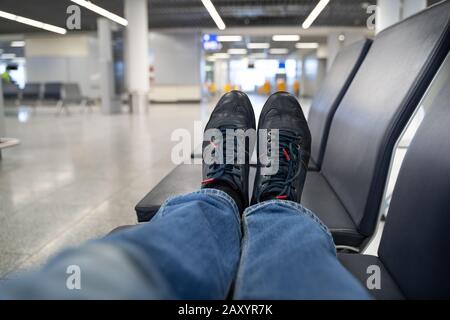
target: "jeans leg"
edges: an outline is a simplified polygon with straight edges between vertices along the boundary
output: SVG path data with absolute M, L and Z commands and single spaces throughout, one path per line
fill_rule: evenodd
M 190 194 L 173 198 L 166 201 L 152 221 L 89 243 L 80 248 L 67 251 L 57 256 L 40 271 L 29 275 L 0 287 L 0 298 L 28 298 L 32 299 L 61 298 L 83 298 L 87 299 L 120 298 L 145 299 L 149 298 L 162 299 L 225 299 L 228 293 L 236 274 L 239 261 L 241 235 L 239 214 L 235 203 L 227 194 L 217 190 L 207 189 Z M 66 273 L 68 266 L 79 266 L 81 289 L 68 290 L 66 284 L 70 275 Z
M 235 287 L 235 299 L 366 299 L 370 297 L 366 290 L 360 284 L 337 260 L 335 248 L 331 235 L 328 230 L 312 212 L 293 202 L 275 200 L 261 203 L 247 209 L 244 215 L 243 225 L 244 233 L 242 248 L 241 260 Z

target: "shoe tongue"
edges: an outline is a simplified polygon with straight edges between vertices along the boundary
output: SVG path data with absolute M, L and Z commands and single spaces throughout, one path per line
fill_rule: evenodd
M 216 179 L 215 180 L 216 183 L 223 183 L 229 186 L 234 190 L 236 191 L 240 191 L 238 185 L 232 176 L 228 175 L 224 175 Z

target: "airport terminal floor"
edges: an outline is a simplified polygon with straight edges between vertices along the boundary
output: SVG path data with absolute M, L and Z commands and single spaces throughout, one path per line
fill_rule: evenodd
M 115 228 L 137 223 L 134 207 L 144 195 L 175 167 L 170 160 L 173 145 L 170 141 L 170 135 L 175 129 L 184 128 L 193 133 L 194 121 L 205 122 L 218 99 L 212 101 L 199 104 L 151 104 L 143 114 L 123 114 L 106 117 L 102 116 L 98 106 L 91 111 L 73 109 L 70 116 L 55 117 L 54 108 L 43 106 L 36 109 L 25 107 L 6 107 L 6 127 L 9 134 L 21 140 L 21 147 L 5 150 L 0 166 L 0 205 L 1 211 L 0 237 L 2 245 L 0 249 L 0 269 L 1 279 L 6 279 L 11 272 L 41 265 L 62 248 L 79 245 L 87 240 L 105 235 Z M 262 96 L 252 96 L 256 116 L 260 113 L 265 100 Z M 307 112 L 311 100 L 303 99 L 302 104 Z M 26 117 L 26 121 L 21 122 L 22 117 Z
M 24 124 L 19 122 L 16 110 L 7 110 L 6 124 L 8 132 L 21 140 L 21 147 L 5 151 L 0 166 L 1 202 L 1 277 L 21 266 L 30 266 L 43 261 L 65 245 L 75 245 L 91 238 L 104 235 L 118 226 L 137 223 L 133 208 L 140 198 L 171 170 L 174 165 L 169 160 L 172 147 L 165 138 L 176 128 L 191 127 L 194 120 L 201 120 L 201 108 L 197 105 L 184 105 L 182 109 L 169 105 L 159 106 L 150 106 L 145 115 L 125 114 L 104 118 L 96 107 L 92 112 L 73 111 L 72 116 L 56 118 L 52 109 L 42 107 L 34 114 L 25 108 L 28 119 Z M 176 108 L 177 117 L 173 117 L 170 108 Z

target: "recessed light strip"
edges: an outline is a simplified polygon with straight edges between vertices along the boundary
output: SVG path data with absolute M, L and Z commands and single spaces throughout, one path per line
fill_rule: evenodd
M 273 48 L 269 50 L 269 53 L 273 55 L 282 55 L 287 54 L 289 53 L 289 49 L 285 48 Z
M 211 0 L 201 0 L 203 4 L 209 13 L 211 17 L 214 21 L 219 29 L 220 30 L 225 30 L 226 26 L 216 9 L 212 3 Z
M 0 58 L 3 59 L 12 59 L 16 58 L 16 54 L 14 53 L 5 53 L 1 55 Z
M 60 34 L 66 34 L 68 30 L 56 26 L 45 23 L 35 20 L 9 13 L 8 12 L 0 11 L 0 17 L 10 20 L 14 21 L 28 25 L 38 28 L 53 32 Z
M 222 42 L 239 42 L 243 40 L 242 36 L 236 35 L 221 35 L 217 36 L 217 41 Z
M 247 50 L 245 49 L 235 48 L 231 48 L 233 49 L 229 49 L 227 53 L 231 55 L 243 55 L 247 54 Z
M 298 35 L 273 35 L 272 40 L 278 42 L 278 41 L 289 42 L 295 42 L 300 40 L 300 36 Z
M 83 0 L 71 0 L 71 1 L 92 11 L 113 21 L 124 26 L 128 26 L 128 21 L 125 19 L 107 10 L 96 5 L 89 1 Z
M 270 44 L 268 43 L 248 43 L 247 46 L 248 49 L 266 49 L 270 48 Z
M 15 41 L 12 41 L 10 44 L 11 47 L 24 47 L 25 45 L 25 41 L 19 40 Z
M 214 57 L 216 59 L 226 59 L 230 58 L 229 54 L 225 53 L 216 53 L 211 56 Z
M 305 21 L 303 22 L 302 26 L 304 29 L 308 29 L 313 23 L 320 14 L 328 4 L 331 1 L 329 0 L 320 0 L 320 1 L 317 5 L 312 11 Z
M 304 42 L 300 43 L 297 43 L 296 46 L 297 49 L 317 49 L 319 47 L 319 43 L 309 43 Z

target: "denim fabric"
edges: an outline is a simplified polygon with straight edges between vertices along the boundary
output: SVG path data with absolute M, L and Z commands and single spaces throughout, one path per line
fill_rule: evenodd
M 244 234 L 239 271 L 235 287 L 235 299 L 365 299 L 370 298 L 367 292 L 361 285 L 337 260 L 335 248 L 332 237 L 327 227 L 309 210 L 297 203 L 288 201 L 274 200 L 257 204 L 247 209 L 244 214 L 243 224 Z
M 235 202 L 225 193 L 211 188 L 189 194 L 175 197 L 166 201 L 152 221 L 88 243 L 77 249 L 68 250 L 58 255 L 41 270 L 0 285 L 0 298 L 6 299 L 15 298 L 44 299 L 50 298 L 111 299 L 119 298 L 136 299 L 226 299 L 235 281 L 234 297 L 238 299 L 364 299 L 369 297 L 364 288 L 341 266 L 336 257 L 333 241 L 328 230 L 310 211 L 295 203 L 286 201 L 269 201 L 252 206 L 245 211 L 242 223 L 244 234 L 242 238 L 240 217 Z M 66 288 L 67 268 L 71 265 L 78 265 L 81 271 L 81 290 L 70 290 Z

